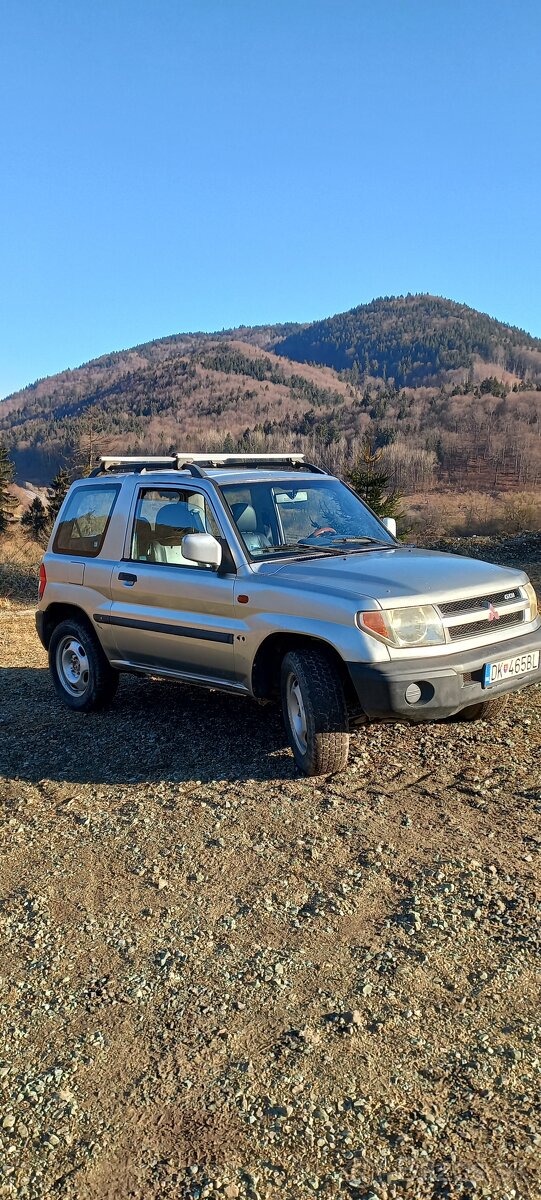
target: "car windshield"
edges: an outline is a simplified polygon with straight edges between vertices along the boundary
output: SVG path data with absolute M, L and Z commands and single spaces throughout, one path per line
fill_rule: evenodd
M 337 479 L 302 477 L 298 483 L 269 481 L 223 485 L 222 490 L 230 508 L 239 533 L 250 555 L 256 558 L 277 554 L 338 553 L 358 551 L 372 545 L 389 546 L 395 542 L 379 521 L 356 495 Z

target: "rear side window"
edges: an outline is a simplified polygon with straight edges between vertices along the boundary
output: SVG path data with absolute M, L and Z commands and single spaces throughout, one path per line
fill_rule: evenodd
M 53 551 L 57 553 L 94 557 L 99 554 L 119 490 L 119 486 L 87 486 L 76 488 L 70 495 L 54 540 Z

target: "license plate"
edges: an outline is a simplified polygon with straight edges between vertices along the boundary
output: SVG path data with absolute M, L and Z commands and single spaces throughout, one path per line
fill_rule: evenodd
M 487 688 L 496 683 L 503 682 L 508 679 L 512 679 L 535 670 L 539 667 L 540 651 L 535 651 L 504 659 L 494 663 L 485 664 L 483 670 L 483 687 Z

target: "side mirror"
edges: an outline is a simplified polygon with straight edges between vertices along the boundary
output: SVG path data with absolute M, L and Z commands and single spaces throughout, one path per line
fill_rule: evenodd
M 397 533 L 397 527 L 395 518 L 391 517 L 383 517 L 383 524 L 384 526 L 395 538 Z
M 213 535 L 205 533 L 191 533 L 185 535 L 181 544 L 182 554 L 184 558 L 197 563 L 218 568 L 222 560 L 222 547 Z

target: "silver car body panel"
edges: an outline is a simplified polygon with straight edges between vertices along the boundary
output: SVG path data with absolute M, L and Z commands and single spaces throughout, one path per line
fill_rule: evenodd
M 476 647 L 496 655 L 499 643 L 541 628 L 541 620 L 526 621 L 525 573 L 464 557 L 406 547 L 395 542 L 354 553 L 296 557 L 272 556 L 254 562 L 247 552 L 218 485 L 266 482 L 298 485 L 300 472 L 248 468 L 209 470 L 206 478 L 196 478 L 186 471 L 167 470 L 114 474 L 120 489 L 99 555 L 82 559 L 52 551 L 57 521 L 44 561 L 48 584 L 38 609 L 44 614 L 55 604 L 81 609 L 97 632 L 105 653 L 113 666 L 252 694 L 254 660 L 262 644 L 271 635 L 315 638 L 334 648 L 346 663 L 382 665 L 422 659 L 427 662 Z M 130 560 L 130 544 L 139 489 L 153 487 L 198 491 L 209 505 L 230 551 L 234 570 L 230 574 L 193 567 Z M 455 608 L 463 600 L 466 610 L 443 614 L 446 644 L 399 650 L 359 628 L 356 619 L 358 612 L 427 604 Z M 516 596 L 501 607 L 509 623 L 511 612 L 517 613 L 517 625 L 502 624 L 489 612 L 487 597 L 515 592 Z M 78 481 L 76 487 L 107 485 L 108 477 Z

